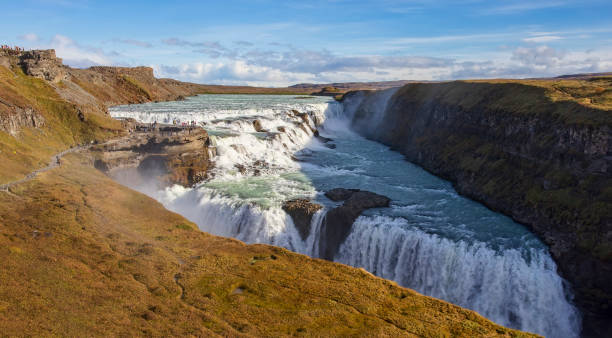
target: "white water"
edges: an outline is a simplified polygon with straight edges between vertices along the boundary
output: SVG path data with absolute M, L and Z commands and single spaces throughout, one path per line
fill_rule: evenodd
M 494 321 L 505 325 L 559 337 L 575 335 L 577 323 L 567 316 L 575 311 L 569 303 L 561 301 L 565 298 L 562 281 L 557 275 L 555 264 L 545 251 L 532 249 L 529 263 L 525 260 L 519 250 L 509 248 L 501 254 L 489 248 L 483 243 L 469 244 L 463 241 L 456 242 L 407 227 L 405 219 L 380 216 L 362 217 L 355 222 L 353 230 L 341 248 L 336 260 L 346 264 L 363 267 L 377 275 L 411 287 L 425 294 L 473 309 Z
M 110 110 L 114 117 L 132 117 L 144 122 L 170 122 L 175 118 L 204 124 L 217 148 L 213 179 L 193 188 L 175 186 L 160 191 L 141 186 L 136 188 L 153 196 L 169 208 L 197 223 L 203 231 L 239 239 L 249 243 L 268 243 L 313 256 L 318 252 L 319 232 L 325 209 L 314 216 L 308 239 L 302 240 L 289 217 L 280 207 L 283 201 L 297 197 L 313 198 L 328 209 L 336 205 L 321 194 L 334 187 L 358 188 L 386 195 L 393 200 L 391 208 L 369 210 L 355 222 L 351 233 L 334 260 L 359 267 L 428 295 L 440 298 L 474 310 L 503 325 L 555 337 L 576 337 L 580 329 L 579 314 L 572 305 L 546 247 L 532 234 L 520 225 L 456 194 L 451 185 L 404 161 L 402 156 L 375 142 L 368 141 L 351 131 L 339 105 L 319 98 L 299 100 L 284 96 L 206 95 L 179 102 L 122 106 Z M 312 137 L 312 130 L 299 125 L 302 119 L 289 112 L 294 109 L 309 114 L 308 125 L 315 127 L 313 121 L 324 122 L 319 128 L 322 135 L 333 138 L 336 149 L 331 149 Z M 256 118 L 269 133 L 257 133 L 252 125 Z

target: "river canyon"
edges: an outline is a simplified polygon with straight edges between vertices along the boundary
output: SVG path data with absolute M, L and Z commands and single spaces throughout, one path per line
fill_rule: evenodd
M 132 118 L 140 122 L 168 124 L 194 121 L 208 132 L 211 165 L 206 179 L 190 187 L 178 185 L 164 186 L 147 177 L 135 177 L 134 169 L 115 169 L 110 174 L 118 181 L 158 200 L 167 208 L 184 216 L 198 225 L 202 231 L 251 243 L 271 244 L 314 257 L 323 257 L 322 248 L 330 245 L 323 230 L 327 212 L 343 204 L 325 197 L 325 192 L 335 188 L 360 189 L 390 198 L 390 207 L 368 209 L 358 217 L 331 257 L 334 261 L 358 267 L 429 296 L 439 298 L 476 311 L 499 324 L 552 337 L 577 337 L 581 329 L 581 315 L 574 305 L 571 287 L 557 272 L 557 266 L 545 244 L 527 228 L 509 218 L 457 193 L 451 183 L 427 172 L 384 144 L 366 138 L 362 118 L 358 129 L 354 127 L 357 117 L 350 101 L 340 103 L 325 97 L 295 97 L 284 95 L 198 95 L 179 101 L 137 104 L 112 107 L 109 113 L 116 118 Z M 283 203 L 296 198 L 307 199 L 322 206 L 312 217 L 308 231 L 300 231 L 289 214 L 283 210 Z M 382 116 L 372 115 L 366 124 L 374 129 Z M 385 105 L 387 97 L 372 103 Z

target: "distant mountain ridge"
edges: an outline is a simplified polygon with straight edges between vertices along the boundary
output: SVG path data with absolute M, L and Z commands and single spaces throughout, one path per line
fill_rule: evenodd
M 402 80 L 397 80 L 393 81 L 365 82 L 339 82 L 323 84 L 305 83 L 301 83 L 290 86 L 288 88 L 311 90 L 315 91 L 320 90 L 326 87 L 333 87 L 342 90 L 369 89 L 386 89 L 394 87 L 400 87 L 404 85 L 409 83 L 422 82 L 428 82 L 426 81 Z

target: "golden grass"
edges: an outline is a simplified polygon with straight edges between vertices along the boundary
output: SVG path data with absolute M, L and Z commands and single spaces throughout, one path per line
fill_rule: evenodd
M 98 116 L 94 114 L 86 114 L 86 121 L 80 121 L 77 115 L 77 107 L 62 99 L 49 84 L 42 80 L 27 76 L 17 67 L 10 70 L 0 65 L 0 96 L 4 101 L 21 108 L 31 108 L 38 112 L 45 120 L 45 125 L 40 128 L 23 128 L 18 135 L 14 136 L 0 131 L 0 183 L 4 183 L 21 178 L 34 169 L 47 165 L 51 155 L 76 145 L 109 138 L 121 132 L 120 124 L 109 117 Z M 10 110 L 3 113 L 11 114 Z
M 0 296 L 0 332 L 7 335 L 110 336 L 224 335 L 285 336 L 295 335 L 306 336 L 350 335 L 371 336 L 529 336 L 523 333 L 498 326 L 473 312 L 448 303 L 424 296 L 358 269 L 293 253 L 281 248 L 264 245 L 247 245 L 238 241 L 209 235 L 198 230 L 194 224 L 169 211 L 152 199 L 117 184 L 90 166 L 91 159 L 83 154 L 67 156 L 61 167 L 42 174 L 34 180 L 17 187 L 10 193 L 0 193 Z
M 435 102 L 452 106 L 459 106 L 463 111 L 478 110 L 485 110 L 493 112 L 502 112 L 526 116 L 538 116 L 555 119 L 559 118 L 568 124 L 599 126 L 604 125 L 612 125 L 612 101 L 609 96 L 612 91 L 612 80 L 603 80 L 488 80 L 458 81 L 438 83 L 412 83 L 401 88 L 395 95 L 406 97 L 408 101 L 414 103 Z
M 464 82 L 502 84 L 519 84 L 541 88 L 545 89 L 545 96 L 554 102 L 561 101 L 572 101 L 588 107 L 605 110 L 612 110 L 612 76 L 598 76 L 600 77 L 567 79 L 556 78 L 550 79 L 538 79 L 508 80 L 504 79 L 484 80 L 473 80 Z M 515 98 L 520 100 L 520 97 Z

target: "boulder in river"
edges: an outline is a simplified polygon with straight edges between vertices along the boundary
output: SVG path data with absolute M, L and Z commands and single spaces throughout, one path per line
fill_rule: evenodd
M 282 206 L 283 210 L 289 214 L 292 218 L 295 225 L 302 239 L 305 240 L 309 235 L 310 231 L 310 227 L 313 215 L 322 208 L 322 206 L 305 199 L 293 199 L 284 202 Z
M 345 201 L 342 205 L 327 212 L 321 228 L 321 237 L 319 251 L 320 257 L 332 261 L 340 246 L 344 241 L 350 232 L 353 224 L 360 214 L 367 209 L 382 207 L 388 207 L 390 202 L 389 198 L 372 192 L 355 189 L 336 188 L 326 192 L 325 195 L 330 199 L 334 201 Z
M 263 127 L 260 120 L 254 120 L 253 122 L 253 126 L 256 131 L 258 132 L 262 132 L 266 131 Z
M 318 140 L 324 143 L 326 143 L 332 141 L 333 139 L 322 136 L 320 134 L 318 130 L 315 130 L 313 134 Z
M 334 201 L 342 201 L 346 200 L 350 197 L 351 197 L 353 193 L 360 191 L 359 189 L 351 189 L 339 188 L 335 188 L 325 192 L 325 196 L 331 200 Z

